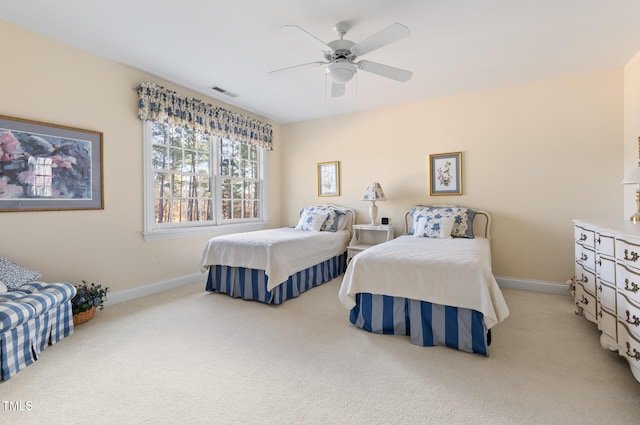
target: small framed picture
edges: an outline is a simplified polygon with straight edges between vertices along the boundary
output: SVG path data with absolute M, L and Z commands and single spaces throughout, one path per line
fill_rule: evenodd
M 445 195 L 462 195 L 462 189 L 461 158 L 461 152 L 452 152 L 454 153 L 436 154 L 429 155 L 430 183 L 430 196 Z
M 323 162 L 317 164 L 318 186 L 318 196 L 340 196 L 340 178 L 339 161 L 334 161 L 332 162 Z

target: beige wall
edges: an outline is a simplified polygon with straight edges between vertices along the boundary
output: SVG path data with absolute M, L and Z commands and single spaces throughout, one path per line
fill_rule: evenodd
M 624 151 L 624 171 L 635 165 L 638 165 L 639 159 L 640 116 L 640 53 L 639 53 L 628 62 L 624 69 L 625 101 L 625 110 Z M 625 185 L 624 190 L 624 218 L 631 216 L 637 210 L 636 195 L 637 186 L 633 185 Z M 620 174 L 620 181 L 624 178 L 623 171 Z
M 397 227 L 396 234 L 401 233 L 403 212 L 414 204 L 453 203 L 487 210 L 493 215 L 493 269 L 497 276 L 512 278 L 556 282 L 563 282 L 573 275 L 573 218 L 621 217 L 623 209 L 622 171 L 624 98 L 623 68 L 584 75 L 580 75 L 404 105 L 328 119 L 283 126 L 283 211 L 286 223 L 295 223 L 296 211 L 304 205 L 327 201 L 356 208 L 361 223 L 367 223 L 369 202 L 359 201 L 369 181 L 380 181 L 388 202 L 379 202 L 379 216 L 388 216 Z M 428 154 L 462 151 L 463 195 L 429 197 Z M 316 195 L 316 162 L 341 161 L 342 192 L 340 197 L 321 198 Z
M 81 279 L 103 283 L 118 291 L 182 277 L 199 272 L 199 260 L 207 238 L 203 236 L 148 242 L 143 241 L 142 124 L 137 118 L 137 96 L 133 88 L 143 81 L 153 81 L 187 96 L 193 96 L 214 104 L 220 103 L 142 72 L 91 55 L 0 21 L 0 49 L 2 57 L 0 114 L 104 132 L 104 187 L 105 209 L 101 211 L 71 211 L 0 213 L 0 254 L 20 264 L 41 271 L 45 280 L 79 283 Z M 274 124 L 276 150 L 268 152 L 269 170 L 269 217 L 274 219 L 274 226 L 280 223 L 280 154 L 282 150 L 278 144 L 280 127 Z

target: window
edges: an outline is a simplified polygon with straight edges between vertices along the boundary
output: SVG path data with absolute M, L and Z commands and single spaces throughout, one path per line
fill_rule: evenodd
M 180 236 L 200 231 L 211 232 L 211 226 L 263 222 L 264 194 L 263 170 L 265 165 L 263 150 L 247 143 L 204 134 L 193 130 L 164 123 L 147 121 L 145 125 L 145 239 L 154 238 L 153 234 Z

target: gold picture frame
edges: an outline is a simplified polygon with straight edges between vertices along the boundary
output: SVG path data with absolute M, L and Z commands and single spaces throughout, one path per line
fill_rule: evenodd
M 461 152 L 454 152 L 442 154 L 433 154 L 429 156 L 430 186 L 430 196 L 453 195 L 462 195 L 462 187 Z
M 322 162 L 317 164 L 318 196 L 340 196 L 340 170 L 339 161 L 333 161 L 331 162 Z

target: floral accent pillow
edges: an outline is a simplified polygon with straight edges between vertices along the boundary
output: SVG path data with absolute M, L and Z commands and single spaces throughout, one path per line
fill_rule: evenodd
M 41 277 L 41 273 L 21 266 L 16 264 L 4 257 L 0 257 L 0 282 L 4 284 L 10 291 L 16 289 L 23 284 L 31 282 Z
M 431 220 L 424 216 L 421 216 L 417 226 L 417 230 L 413 235 L 414 237 L 423 238 L 433 238 L 448 239 L 452 237 L 451 235 L 454 225 L 454 217 L 442 217 L 441 219 Z
M 326 214 L 326 218 L 322 225 L 320 230 L 325 231 L 335 232 L 339 229 L 340 217 L 345 214 L 344 212 L 334 208 L 318 206 L 308 206 L 301 210 L 301 218 L 305 212 L 320 213 Z
M 313 231 L 317 232 L 320 231 L 327 217 L 327 213 L 319 211 L 308 210 L 306 208 L 302 213 L 299 221 L 295 228 L 301 230 L 309 231 Z
M 473 222 L 476 212 L 468 208 L 453 206 L 439 207 L 417 206 L 410 211 L 410 214 L 413 219 L 413 225 L 411 230 L 408 234 L 413 235 L 419 230 L 418 225 L 421 217 L 425 217 L 427 222 L 435 222 L 447 217 L 453 217 L 454 225 L 450 236 L 465 238 L 474 238 L 473 229 Z

